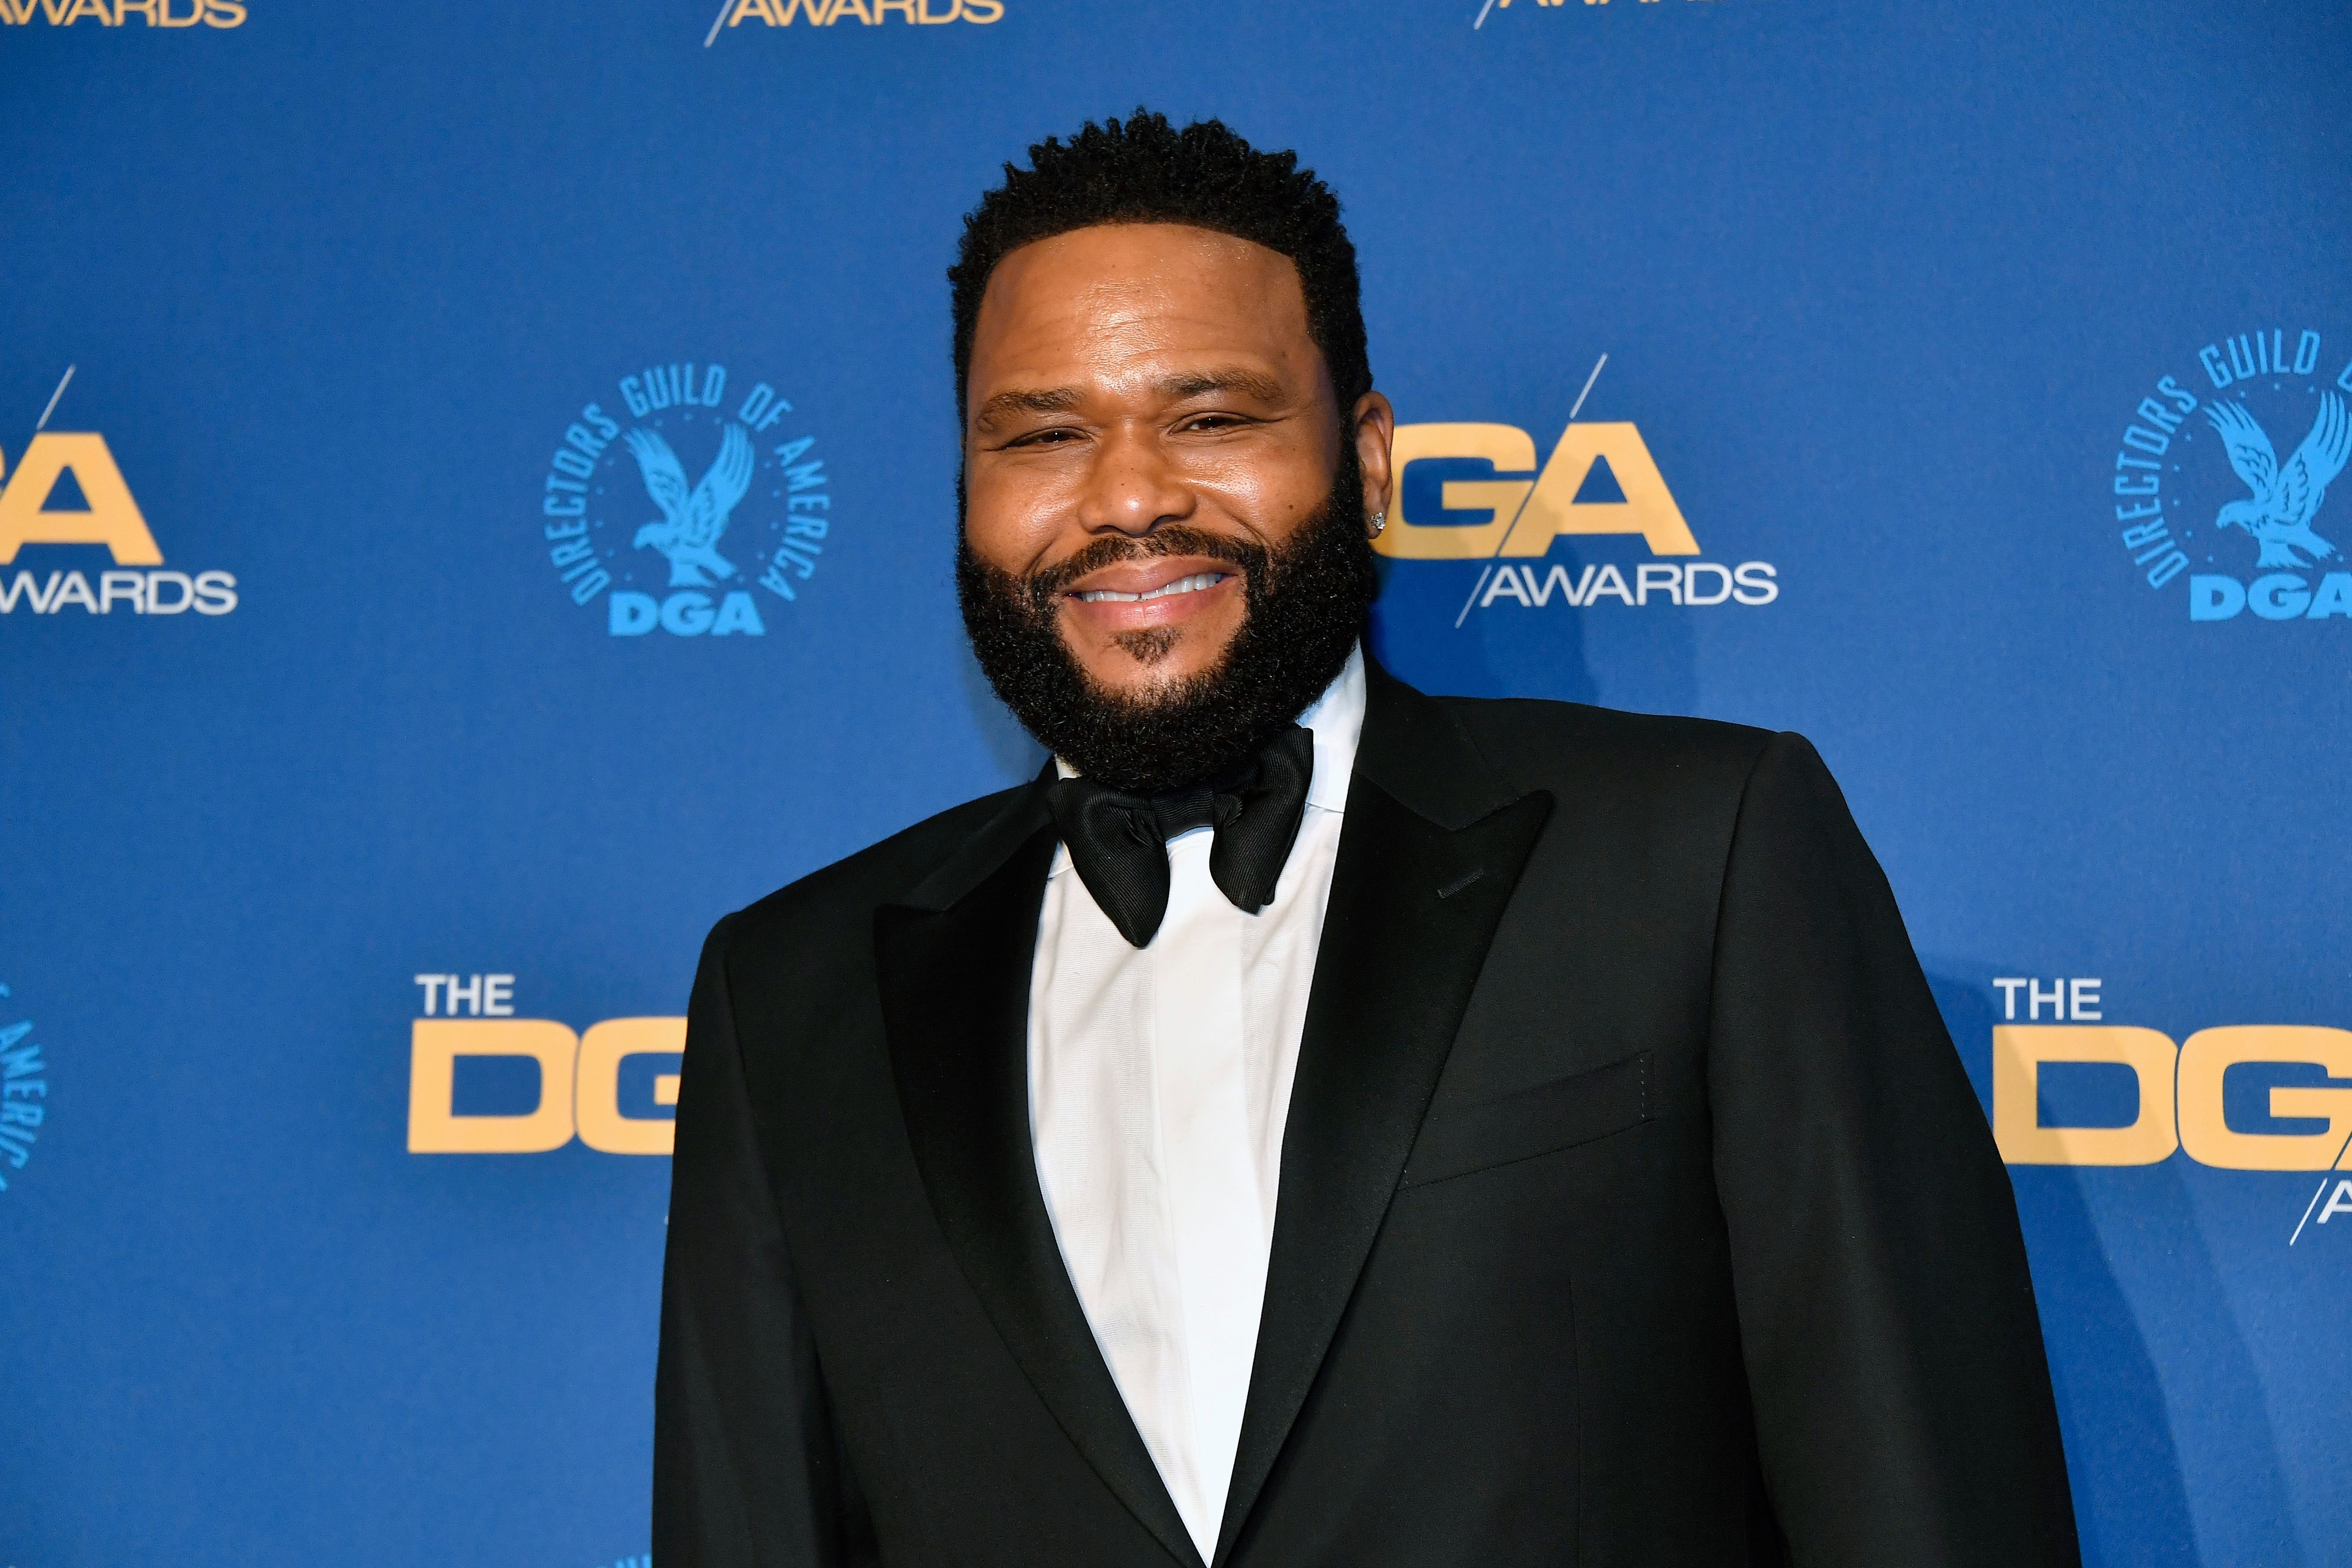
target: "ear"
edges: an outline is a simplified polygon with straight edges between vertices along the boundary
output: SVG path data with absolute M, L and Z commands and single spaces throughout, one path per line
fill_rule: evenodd
M 1392 510 L 1391 447 L 1395 422 L 1393 407 L 1383 395 L 1376 391 L 1367 393 L 1355 403 L 1349 421 L 1361 476 L 1364 511 L 1366 515 Z

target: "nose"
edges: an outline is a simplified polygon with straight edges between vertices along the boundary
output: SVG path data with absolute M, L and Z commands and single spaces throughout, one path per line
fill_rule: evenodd
M 1090 533 L 1144 537 L 1159 527 L 1190 518 L 1195 509 L 1195 497 L 1150 431 L 1114 426 L 1099 441 L 1079 495 L 1078 521 Z

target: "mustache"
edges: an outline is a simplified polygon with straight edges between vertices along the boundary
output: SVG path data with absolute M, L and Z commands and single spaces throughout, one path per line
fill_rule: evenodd
M 1059 563 L 1031 572 L 1021 583 L 1034 611 L 1042 616 L 1052 615 L 1057 602 L 1079 578 L 1118 563 L 1176 555 L 1200 556 L 1235 565 L 1253 584 L 1262 578 L 1271 555 L 1263 545 L 1185 525 L 1172 525 L 1140 536 L 1109 535 L 1093 541 Z

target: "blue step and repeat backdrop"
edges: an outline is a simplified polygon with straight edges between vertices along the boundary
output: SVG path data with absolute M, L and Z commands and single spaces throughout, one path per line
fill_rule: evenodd
M 1341 192 L 1362 255 L 1375 373 L 1404 420 L 1377 648 L 1420 685 L 1717 716 L 1812 736 L 1883 858 L 2010 1164 L 2031 1247 L 2089 1561 L 2101 1565 L 2352 1563 L 2351 754 L 2352 16 L 2327 0 L 1415 0 L 1211 5 L 1109 0 L 576 0 L 559 8 L 269 0 L 0 0 L 0 1565 L 641 1566 L 677 1022 L 700 936 L 717 916 L 916 818 L 1028 773 L 1037 761 L 963 652 L 949 573 L 956 451 L 943 275 L 962 212 L 1030 141 L 1143 102 L 1302 152 Z M 712 563 L 673 577 L 660 546 L 668 479 L 741 492 Z

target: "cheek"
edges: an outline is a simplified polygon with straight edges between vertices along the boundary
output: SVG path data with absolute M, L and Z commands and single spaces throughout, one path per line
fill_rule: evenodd
M 1213 494 L 1218 507 L 1271 544 L 1282 543 L 1321 510 L 1329 497 L 1332 476 L 1326 466 L 1305 454 L 1284 453 L 1280 461 L 1266 461 L 1262 456 L 1242 457 L 1204 466 L 1195 479 L 1204 498 Z
M 1328 487 L 1320 485 L 1268 484 L 1234 500 L 1236 511 L 1270 549 L 1281 549 L 1316 516 L 1328 498 Z
M 1061 510 L 1055 496 L 1035 473 L 966 469 L 964 533 L 974 553 L 989 563 L 1014 573 L 1025 572 L 1048 549 L 1056 531 L 1055 521 Z

